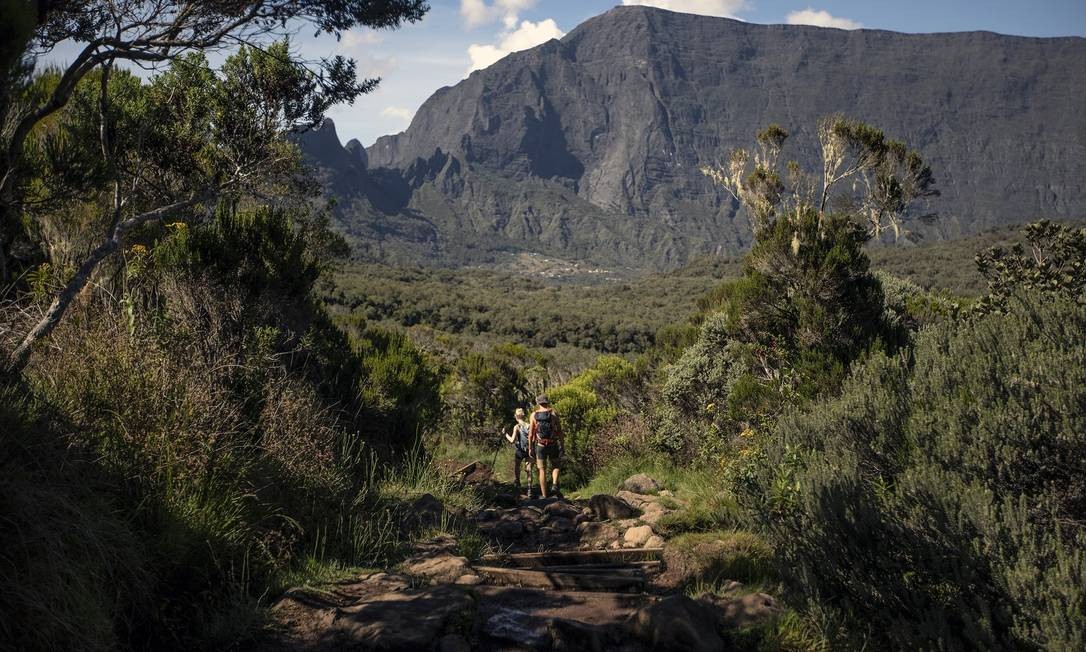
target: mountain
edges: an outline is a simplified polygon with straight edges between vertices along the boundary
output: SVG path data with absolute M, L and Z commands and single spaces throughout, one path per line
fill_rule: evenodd
M 924 236 L 948 239 L 1039 216 L 1086 217 L 1086 38 L 1017 38 L 987 32 L 916 34 L 749 23 L 624 5 L 587 21 L 562 38 L 510 56 L 427 99 L 404 133 L 383 137 L 363 152 L 357 143 L 340 149 L 332 126 L 307 136 L 302 144 L 340 200 L 339 216 L 361 259 L 448 265 L 512 260 L 510 252 L 533 251 L 560 258 L 631 268 L 669 268 L 706 253 L 734 254 L 750 244 L 749 226 L 728 195 L 705 180 L 698 166 L 721 159 L 729 149 L 750 144 L 756 131 L 775 121 L 792 134 L 784 155 L 811 166 L 817 159 L 816 122 L 836 111 L 866 121 L 920 150 L 933 169 L 941 194 L 931 205 L 941 218 Z

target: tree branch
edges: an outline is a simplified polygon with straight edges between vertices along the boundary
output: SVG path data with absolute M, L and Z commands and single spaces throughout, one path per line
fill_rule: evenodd
M 28 361 L 34 344 L 51 333 L 55 328 L 72 302 L 87 285 L 100 263 L 119 248 L 125 234 L 139 226 L 152 221 L 160 220 L 173 213 L 213 199 L 218 194 L 210 190 L 199 194 L 195 194 L 186 199 L 139 214 L 117 224 L 113 229 L 111 236 L 94 249 L 54 300 L 46 312 L 11 354 L 6 366 L 9 373 L 16 374 L 22 371 Z

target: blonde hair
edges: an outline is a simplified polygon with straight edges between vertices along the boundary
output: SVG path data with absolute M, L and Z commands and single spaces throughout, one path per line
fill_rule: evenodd
M 513 415 L 517 418 L 521 418 L 525 417 L 526 414 L 524 409 L 517 407 Z

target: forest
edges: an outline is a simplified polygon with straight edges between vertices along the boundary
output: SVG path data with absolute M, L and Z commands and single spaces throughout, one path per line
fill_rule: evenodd
M 786 130 L 772 124 L 704 175 L 733 195 L 754 230 L 753 247 L 739 259 L 706 258 L 669 273 L 612 280 L 554 280 L 511 269 L 394 268 L 354 261 L 292 136 L 320 124 L 327 109 L 375 89 L 348 59 L 301 60 L 282 29 L 291 22 L 334 35 L 355 27 L 386 29 L 423 19 L 426 2 L 254 2 L 158 3 L 3 3 L 17 19 L 4 26 L 0 211 L 0 562 L 6 570 L 0 605 L 0 649 L 257 649 L 274 630 L 270 605 L 296 587 L 327 587 L 367 571 L 397 569 L 420 542 L 447 535 L 469 562 L 495 550 L 470 519 L 418 520 L 418 501 L 427 496 L 459 514 L 481 513 L 492 496 L 449 479 L 440 464 L 513 459 L 503 439 L 515 411 L 545 391 L 564 423 L 563 491 L 576 498 L 614 492 L 628 475 L 651 474 L 682 500 L 653 530 L 678 552 L 720 542 L 681 594 L 724 597 L 736 578 L 784 605 L 772 620 L 725 634 L 738 649 L 1084 649 L 1086 636 L 1086 231 L 1081 222 L 1035 221 L 949 242 L 880 245 L 908 232 L 938 181 L 919 153 L 864 122 L 835 114 L 818 123 L 824 167 L 809 172 L 781 159 Z M 88 45 L 67 67 L 35 67 L 35 56 L 68 39 Z

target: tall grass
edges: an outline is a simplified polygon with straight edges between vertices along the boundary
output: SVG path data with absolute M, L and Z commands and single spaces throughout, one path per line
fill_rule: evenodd
M 117 632 L 130 626 L 136 607 L 151 595 L 154 581 L 146 551 L 128 522 L 119 513 L 113 482 L 91 466 L 83 452 L 56 438 L 42 415 L 44 407 L 20 387 L 0 384 L 0 566 L 3 570 L 4 590 L 0 592 L 0 649 L 71 649 L 100 650 L 115 649 L 121 642 Z
M 663 505 L 677 509 L 663 516 L 653 528 L 657 533 L 670 536 L 686 532 L 701 532 L 741 526 L 744 519 L 737 503 L 714 469 L 679 465 L 662 456 L 625 456 L 611 460 L 583 486 L 577 487 L 573 494 L 575 497 L 586 498 L 599 493 L 613 494 L 621 488 L 626 478 L 641 473 L 654 477 L 666 490 L 674 493 L 674 499 L 663 499 Z

